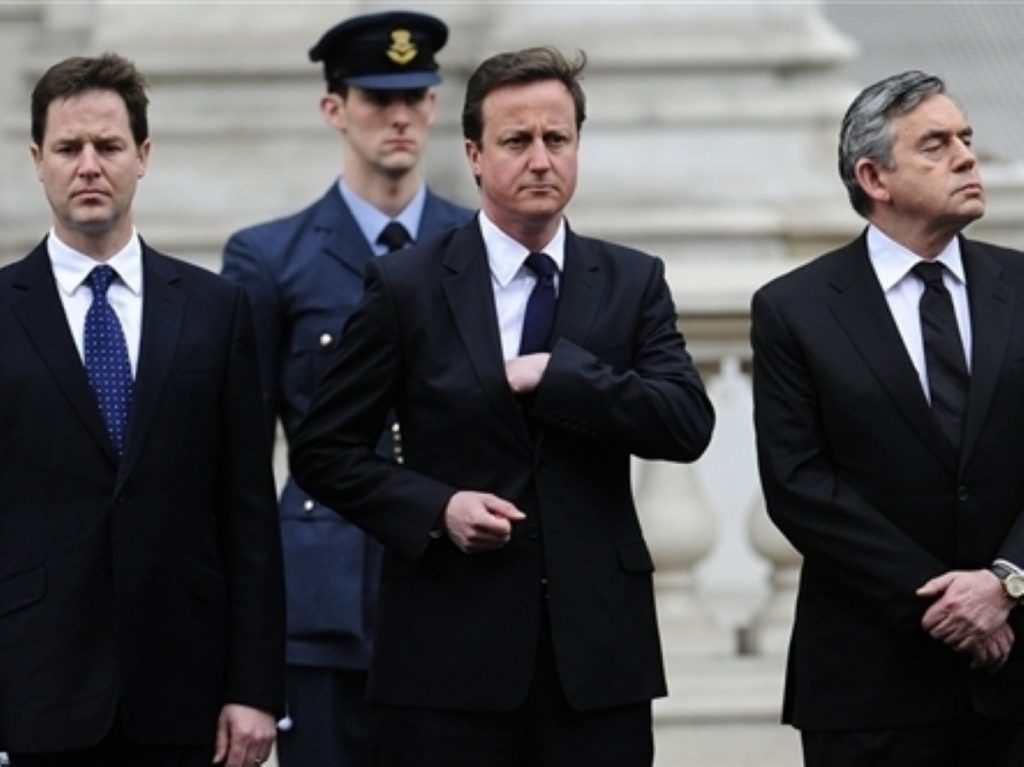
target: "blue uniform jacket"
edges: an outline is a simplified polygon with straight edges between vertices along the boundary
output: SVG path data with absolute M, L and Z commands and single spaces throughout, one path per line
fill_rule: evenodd
M 363 270 L 374 254 L 334 183 L 320 200 L 294 215 L 241 230 L 231 237 L 224 248 L 223 275 L 247 287 L 255 314 L 262 385 L 265 398 L 268 429 L 279 419 L 289 442 L 306 410 L 325 365 L 339 341 L 344 324 L 363 296 Z M 362 669 L 368 666 L 375 613 L 380 554 L 378 545 L 345 519 L 315 501 L 289 478 L 283 490 L 279 506 L 286 572 L 288 632 L 287 660 L 290 664 Z M 428 192 L 416 242 L 426 241 L 469 220 L 473 213 Z

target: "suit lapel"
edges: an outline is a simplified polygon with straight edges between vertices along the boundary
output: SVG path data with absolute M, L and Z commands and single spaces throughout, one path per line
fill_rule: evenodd
M 322 199 L 317 208 L 313 222 L 314 228 L 324 231 L 323 248 L 324 252 L 341 263 L 348 269 L 360 277 L 364 274 L 366 264 L 374 255 L 372 250 L 335 184 Z
M 22 263 L 14 286 L 22 292 L 14 298 L 13 309 L 24 330 L 87 430 L 99 444 L 112 462 L 116 463 L 117 457 L 109 438 L 79 352 L 76 348 L 58 292 L 44 240 Z
M 928 448 L 933 451 L 952 472 L 956 472 L 957 457 L 938 427 L 921 386 L 919 376 L 910 359 L 868 257 L 865 237 L 863 236 L 839 253 L 839 262 L 831 281 L 835 294 L 830 306 L 833 313 L 870 370 L 893 401 L 896 409 Z
M 553 340 L 564 337 L 584 346 L 601 305 L 600 297 L 603 291 L 604 280 L 594 253 L 594 244 L 590 241 L 579 238 L 571 230 L 567 230 L 566 235 L 564 270 L 559 283 L 559 298 L 553 333 Z
M 976 443 L 989 410 L 1009 341 L 1014 298 L 1014 291 L 1001 280 L 1001 267 L 976 244 L 961 237 L 961 249 L 967 281 L 971 317 L 972 357 L 969 399 L 962 456 L 969 456 Z
M 179 277 L 172 261 L 154 251 L 143 243 L 143 271 L 144 279 L 142 329 L 131 416 L 118 480 L 122 483 L 129 473 L 142 445 L 155 412 L 161 391 L 170 371 L 182 325 L 185 295 L 176 287 Z
M 507 382 L 487 258 L 478 223 L 474 221 L 455 232 L 443 257 L 442 288 L 469 359 L 483 390 L 506 423 L 528 448 L 531 444 L 530 435 L 515 398 Z

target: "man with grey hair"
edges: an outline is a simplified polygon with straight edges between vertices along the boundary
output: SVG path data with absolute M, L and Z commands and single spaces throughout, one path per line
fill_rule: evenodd
M 1024 631 L 1017 605 L 1024 592 L 1024 471 L 1024 374 L 1024 273 L 1021 253 L 964 238 L 960 230 L 984 214 L 985 198 L 969 123 L 938 77 L 907 71 L 867 87 L 849 107 L 840 132 L 839 169 L 854 209 L 870 223 L 858 239 L 771 282 L 756 293 L 752 303 L 755 411 L 761 479 L 771 518 L 805 558 L 788 668 L 783 720 L 801 729 L 806 763 L 810 767 L 1024 765 L 1024 658 L 1014 641 Z

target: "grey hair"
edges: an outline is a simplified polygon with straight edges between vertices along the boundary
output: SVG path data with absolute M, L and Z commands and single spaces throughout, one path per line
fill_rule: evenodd
M 856 178 L 855 169 L 858 160 L 866 157 L 886 169 L 892 169 L 892 152 L 895 136 L 892 125 L 894 119 L 911 111 L 930 96 L 947 93 L 945 83 L 939 77 L 912 70 L 888 77 L 867 87 L 853 100 L 842 121 L 839 137 L 839 172 L 853 207 L 860 215 L 866 217 L 871 212 L 872 200 L 860 186 Z

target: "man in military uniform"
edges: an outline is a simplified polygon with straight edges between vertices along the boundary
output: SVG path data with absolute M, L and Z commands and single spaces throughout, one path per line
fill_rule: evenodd
M 308 54 L 313 62 L 323 62 L 327 91 L 320 99 L 321 114 L 344 141 L 344 171 L 321 199 L 294 215 L 248 228 L 233 235 L 224 249 L 223 273 L 248 288 L 256 316 L 263 388 L 266 393 L 268 429 L 280 419 L 288 441 L 306 410 L 314 388 L 348 317 L 362 296 L 364 266 L 377 255 L 426 239 L 467 222 L 471 212 L 435 195 L 424 183 L 422 161 L 429 130 L 436 114 L 439 76 L 434 55 L 447 42 L 447 25 L 430 15 L 407 12 L 386 12 L 350 18 L 327 31 Z M 279 502 L 287 581 L 289 718 L 279 738 L 279 757 L 283 767 L 360 765 L 366 762 L 367 718 L 363 700 L 372 640 L 380 556 L 378 545 L 342 517 L 317 503 L 289 478 Z

